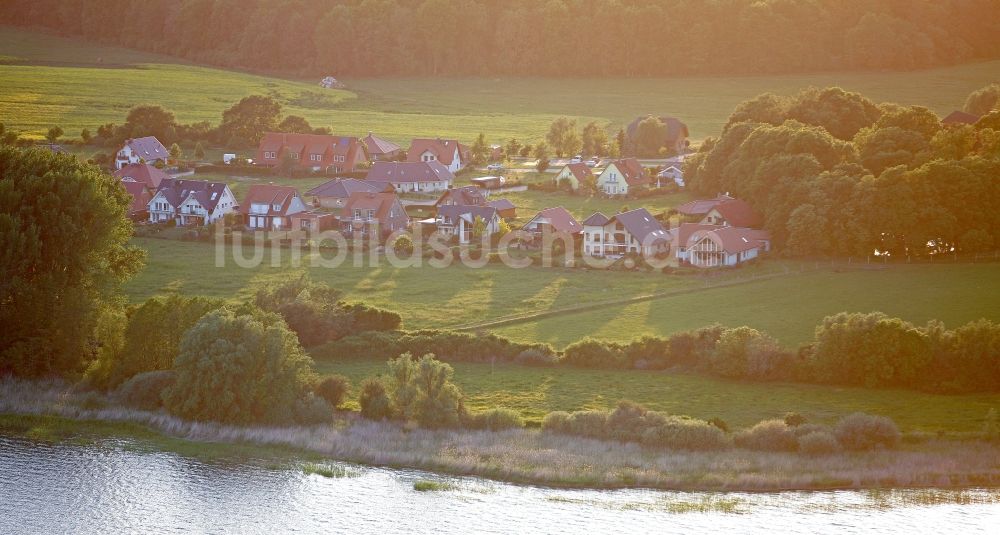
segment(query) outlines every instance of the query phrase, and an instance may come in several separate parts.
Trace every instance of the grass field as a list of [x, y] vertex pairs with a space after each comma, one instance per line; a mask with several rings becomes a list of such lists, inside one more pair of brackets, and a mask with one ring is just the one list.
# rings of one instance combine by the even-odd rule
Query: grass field
[[347, 80], [349, 91], [320, 90], [313, 81], [294, 81], [191, 65], [173, 58], [108, 47], [9, 28], [0, 28], [0, 121], [39, 137], [52, 125], [61, 125], [72, 138], [83, 128], [94, 129], [105, 122], [121, 122], [131, 106], [143, 103], [159, 104], [175, 112], [180, 122], [219, 121], [222, 110], [248, 94], [273, 94], [284, 103], [286, 112], [305, 116], [316, 126], [330, 126], [338, 133], [360, 135], [370, 130], [404, 145], [417, 136], [453, 137], [469, 142], [482, 131], [494, 142], [512, 137], [532, 141], [540, 139], [553, 119], [564, 114], [583, 121], [595, 120], [615, 128], [643, 113], [673, 114], [686, 122], [694, 140], [717, 134], [737, 103], [763, 92], [789, 94], [809, 86], [836, 85], [862, 93], [875, 100], [925, 105], [941, 115], [961, 107], [968, 93], [995, 80], [1000, 60], [931, 70], [899, 73], [833, 73], [810, 75], [636, 79], [381, 79]]
[[[826, 315], [842, 311], [882, 311], [920, 323], [936, 317], [952, 327], [983, 317], [1000, 321], [1000, 300], [994, 291], [1000, 284], [1000, 270], [996, 264], [890, 266], [883, 270], [834, 271], [827, 268], [799, 274], [802, 264], [771, 261], [706, 279], [701, 276], [669, 276], [658, 274], [551, 268], [512, 269], [496, 264], [477, 269], [455, 266], [446, 269], [418, 268], [369, 267], [367, 261], [359, 268], [349, 262], [337, 268], [307, 267], [313, 279], [343, 290], [347, 297], [399, 311], [407, 328], [441, 328], [517, 314], [536, 313], [672, 290], [698, 290], [689, 293], [503, 326], [494, 331], [518, 340], [549, 342], [560, 348], [587, 335], [625, 342], [643, 334], [664, 335], [717, 322], [733, 326], [745, 324], [765, 330], [790, 347], [811, 339], [815, 325]], [[287, 260], [273, 268], [267, 255], [263, 266], [251, 270], [237, 267], [228, 252], [225, 268], [215, 268], [215, 247], [209, 244], [157, 239], [135, 239], [135, 243], [149, 251], [148, 265], [126, 288], [134, 302], [173, 288], [184, 293], [230, 298], [249, 297], [258, 285], [285, 279], [291, 275]], [[708, 283], [787, 269], [793, 270], [790, 275], [723, 288], [702, 288]]]
[[[858, 411], [891, 416], [904, 431], [980, 431], [989, 408], [1000, 407], [1000, 395], [933, 395], [910, 391], [831, 387], [818, 385], [771, 383], [747, 383], [688, 375], [641, 371], [591, 370], [567, 368], [534, 368], [508, 364], [454, 363], [455, 381], [466, 394], [468, 407], [475, 411], [499, 406], [518, 410], [527, 421], [537, 423], [549, 411], [613, 408], [620, 399], [630, 399], [656, 410], [705, 419], [720, 417], [733, 427], [749, 426], [765, 418], [779, 417], [790, 411], [797, 411], [816, 423], [833, 423], [841, 416]], [[386, 373], [385, 362], [360, 360], [318, 361], [315, 366], [321, 374], [337, 373], [347, 375], [356, 386], [364, 377]]]

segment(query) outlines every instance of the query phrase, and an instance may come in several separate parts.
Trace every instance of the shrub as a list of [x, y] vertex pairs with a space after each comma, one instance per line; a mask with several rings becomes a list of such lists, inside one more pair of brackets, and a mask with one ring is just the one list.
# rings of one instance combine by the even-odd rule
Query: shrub
[[622, 368], [626, 361], [622, 345], [615, 343], [585, 338], [581, 341], [568, 345], [564, 351], [562, 362], [572, 366], [592, 368]]
[[361, 383], [359, 395], [359, 401], [361, 409], [361, 414], [366, 418], [374, 420], [381, 420], [393, 417], [394, 413], [392, 402], [384, 381], [379, 378], [368, 377]]
[[595, 438], [605, 438], [608, 412], [599, 410], [589, 410], [585, 411], [576, 411], [570, 414], [567, 423], [569, 433], [581, 436]]
[[530, 348], [518, 353], [514, 358], [514, 362], [520, 365], [542, 367], [553, 366], [559, 363], [558, 356], [553, 353], [544, 351], [537, 348]]
[[661, 424], [646, 430], [642, 437], [643, 444], [671, 449], [698, 451], [712, 451], [724, 449], [730, 446], [730, 440], [724, 431], [717, 426], [704, 421], [669, 417]]
[[464, 412], [463, 396], [459, 388], [451, 382], [453, 367], [436, 359], [434, 354], [429, 353], [418, 359], [413, 358], [408, 352], [388, 362], [392, 402], [398, 417], [407, 420], [413, 420], [425, 427], [454, 427], [458, 425]]
[[563, 411], [554, 411], [546, 414], [543, 419], [541, 425], [542, 430], [559, 433], [569, 433], [570, 431], [569, 421], [570, 417], [570, 413]]
[[646, 430], [659, 424], [663, 421], [663, 417], [646, 409], [640, 405], [627, 400], [622, 400], [607, 416], [605, 423], [605, 435], [609, 438], [624, 441], [640, 441]]
[[840, 445], [834, 435], [827, 431], [813, 431], [798, 438], [799, 450], [804, 454], [814, 456], [828, 455], [836, 452], [840, 450]]
[[741, 431], [735, 435], [734, 440], [737, 446], [746, 449], [761, 451], [795, 451], [799, 445], [794, 432], [781, 420], [774, 419], [760, 422], [752, 427]]
[[724, 432], [729, 432], [730, 428], [726, 422], [720, 418], [714, 417], [710, 419], [709, 418], [708, 423], [718, 428]]
[[807, 423], [807, 419], [799, 413], [795, 412], [789, 412], [784, 415], [783, 420], [787, 426], [792, 427], [797, 427]]
[[340, 406], [344, 401], [350, 389], [350, 384], [349, 379], [341, 375], [333, 375], [324, 378], [315, 387], [314, 391], [317, 396], [327, 401], [331, 407], [336, 408]]
[[723, 331], [711, 356], [710, 363], [712, 372], [725, 377], [764, 379], [774, 378], [787, 368], [788, 360], [778, 344], [772, 337], [746, 326]]
[[162, 395], [164, 390], [174, 384], [176, 377], [176, 373], [170, 370], [158, 370], [137, 374], [120, 385], [112, 396], [117, 402], [127, 406], [139, 409], [153, 411], [158, 410], [163, 406]]
[[834, 431], [837, 439], [845, 449], [858, 451], [874, 449], [878, 447], [893, 448], [899, 443], [901, 436], [899, 429], [889, 417], [871, 415], [859, 412], [843, 417], [837, 424]]
[[472, 414], [467, 417], [466, 425], [471, 428], [476, 429], [484, 429], [494, 431], [524, 427], [524, 422], [520, 414], [515, 411], [504, 408], [495, 408], [481, 412]]

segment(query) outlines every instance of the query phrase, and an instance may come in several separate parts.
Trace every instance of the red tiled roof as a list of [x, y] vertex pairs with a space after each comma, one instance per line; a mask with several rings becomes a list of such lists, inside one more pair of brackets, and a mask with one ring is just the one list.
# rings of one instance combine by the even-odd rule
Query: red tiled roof
[[961, 111], [957, 110], [951, 113], [941, 121], [944, 124], [975, 124], [981, 117]]
[[132, 202], [129, 209], [129, 215], [145, 211], [148, 209], [148, 204], [151, 199], [151, 195], [146, 185], [140, 182], [120, 182], [124, 188], [132, 197]]
[[400, 147], [393, 143], [375, 136], [370, 132], [363, 140], [367, 151], [369, 155], [379, 155], [390, 154], [399, 151]]
[[375, 162], [365, 177], [367, 181], [386, 182], [393, 182], [397, 183], [454, 181], [454, 174], [439, 162], [434, 161], [430, 162]]
[[[298, 192], [295, 188], [288, 186], [284, 186], [264, 184], [256, 184], [250, 186], [245, 198], [244, 202], [240, 204], [240, 211], [244, 214], [250, 214], [252, 204], [267, 204], [269, 211], [265, 214], [256, 213], [255, 215], [282, 216], [286, 214], [294, 198], [299, 196]], [[280, 210], [273, 210], [275, 205], [279, 206]]]
[[713, 199], [692, 200], [679, 206], [675, 209], [683, 215], [700, 216], [707, 214], [713, 208], [719, 204], [727, 200], [733, 200], [733, 197], [722, 194]]
[[[728, 226], [706, 231], [694, 233], [691, 238], [696, 242], [706, 237], [712, 239], [722, 247], [723, 251], [732, 254], [756, 248], [762, 246], [764, 241], [771, 239], [766, 231], [747, 228]], [[689, 246], [694, 244], [690, 242]]]
[[567, 164], [566, 166], [578, 181], [583, 182], [592, 176], [591, 168], [584, 163], [575, 163]]
[[163, 179], [169, 179], [170, 177], [167, 173], [149, 164], [137, 163], [127, 165], [114, 172], [114, 175], [120, 179], [131, 179], [132, 181], [144, 184], [147, 188], [158, 188]]
[[451, 165], [454, 159], [457, 147], [460, 158], [464, 159], [468, 148], [455, 140], [443, 140], [439, 138], [435, 139], [418, 138], [412, 140], [411, 145], [407, 153], [407, 162], [419, 162], [421, 154], [427, 151], [434, 153], [437, 160], [444, 165]]
[[626, 182], [629, 186], [642, 185], [650, 182], [649, 178], [639, 162], [637, 158], [626, 158], [613, 161], [609, 165], [613, 164], [622, 174]]
[[557, 231], [573, 234], [582, 232], [583, 227], [564, 207], [552, 207], [541, 210], [531, 221], [541, 218], [547, 219], [550, 226]]
[[739, 199], [735, 199], [722, 202], [715, 206], [714, 208], [725, 220], [730, 226], [755, 228], [763, 225], [763, 217], [752, 209], [748, 202]]
[[[398, 199], [395, 193], [387, 192], [353, 192], [345, 203], [342, 212], [342, 216], [349, 219], [353, 217], [353, 210], [358, 209], [367, 210], [371, 209], [375, 210], [376, 217], [381, 221], [386, 219], [391, 208], [398, 203]], [[401, 209], [401, 213], [405, 215], [405, 210]]]

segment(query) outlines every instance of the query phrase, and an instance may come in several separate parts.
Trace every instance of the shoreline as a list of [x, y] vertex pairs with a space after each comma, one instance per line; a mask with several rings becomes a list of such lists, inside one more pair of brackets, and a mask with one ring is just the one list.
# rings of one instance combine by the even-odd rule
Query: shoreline
[[[232, 456], [234, 450], [271, 450], [296, 462], [326, 460], [375, 467], [422, 470], [444, 475], [476, 477], [513, 484], [568, 489], [637, 489], [715, 492], [759, 492], [937, 488], [953, 490], [1000, 487], [1000, 444], [977, 440], [929, 439], [906, 443], [894, 450], [810, 457], [796, 453], [775, 453], [733, 449], [711, 452], [668, 451], [631, 444], [574, 437], [527, 429], [492, 431], [410, 429], [391, 423], [367, 421], [355, 415], [340, 415], [333, 424], [310, 427], [241, 427], [181, 420], [165, 414], [102, 404], [89, 396], [70, 393], [63, 385], [0, 380], [0, 432], [12, 427], [11, 422], [27, 419], [29, 424], [47, 421], [72, 430], [58, 441], [86, 434], [88, 422], [113, 425], [108, 437], [125, 435], [151, 444], [157, 450], [197, 456], [219, 446], [218, 457]], [[15, 436], [37, 440], [25, 429]]]

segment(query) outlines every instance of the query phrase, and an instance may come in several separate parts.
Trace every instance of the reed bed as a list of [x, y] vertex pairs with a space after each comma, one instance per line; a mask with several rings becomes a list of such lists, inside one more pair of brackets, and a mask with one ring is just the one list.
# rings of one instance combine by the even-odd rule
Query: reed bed
[[169, 436], [200, 442], [243, 443], [294, 448], [333, 459], [371, 465], [413, 468], [445, 473], [477, 476], [505, 481], [567, 487], [613, 488], [640, 487], [675, 490], [752, 491], [925, 487], [932, 488], [1000, 487], [1000, 444], [983, 441], [934, 438], [906, 441], [899, 449], [809, 457], [801, 454], [750, 451], [736, 448], [712, 452], [669, 451], [628, 443], [575, 437], [528, 429], [497, 431], [413, 429], [391, 423], [369, 421], [349, 413], [330, 425], [281, 427], [243, 427], [181, 420], [164, 413], [136, 410], [113, 405], [105, 397], [81, 392], [58, 382], [40, 382], [0, 379], [0, 413], [54, 416], [77, 420], [96, 420], [139, 424]]

